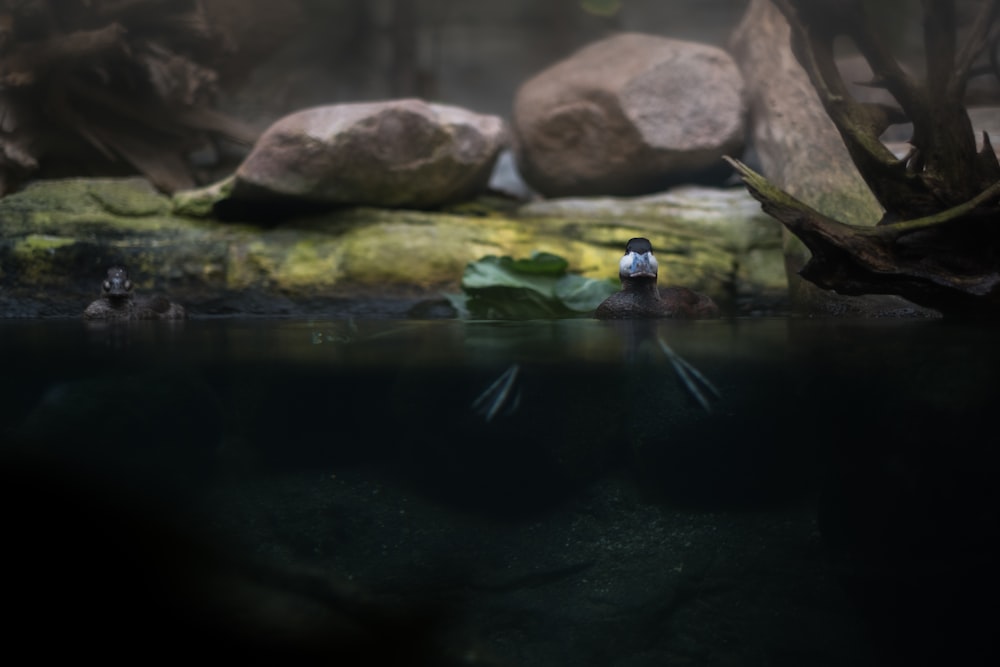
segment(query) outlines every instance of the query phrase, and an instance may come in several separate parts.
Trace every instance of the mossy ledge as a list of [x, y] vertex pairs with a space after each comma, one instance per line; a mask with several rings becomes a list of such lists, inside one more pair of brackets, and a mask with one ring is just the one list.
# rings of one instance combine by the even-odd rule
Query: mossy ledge
[[301, 216], [266, 225], [212, 219], [213, 202], [228, 195], [225, 183], [169, 198], [158, 193], [142, 178], [42, 180], [0, 201], [0, 312], [5, 317], [77, 316], [97, 292], [100, 279], [108, 264], [127, 264], [139, 290], [164, 291], [195, 315], [230, 314], [282, 316], [343, 314], [346, 304], [368, 303], [360, 313], [398, 315], [416, 301], [439, 298], [443, 291], [457, 291], [466, 264], [486, 255], [528, 256], [535, 250], [565, 256], [572, 271], [591, 277], [614, 277], [625, 239], [647, 235], [657, 247], [665, 281], [705, 291], [734, 312], [779, 307], [786, 292], [779, 230], [743, 191], [688, 188], [650, 197], [556, 200], [520, 206], [486, 200], [438, 211], [362, 208], [347, 208]]

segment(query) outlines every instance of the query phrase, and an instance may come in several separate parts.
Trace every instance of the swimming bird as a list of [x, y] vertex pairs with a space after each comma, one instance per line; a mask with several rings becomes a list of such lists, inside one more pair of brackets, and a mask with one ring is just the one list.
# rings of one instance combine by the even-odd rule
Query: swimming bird
[[178, 320], [187, 318], [183, 307], [162, 296], [136, 297], [133, 292], [134, 285], [129, 276], [126, 268], [122, 266], [112, 266], [108, 270], [105, 278], [102, 283], [102, 292], [101, 297], [89, 304], [83, 314], [84, 319], [121, 321], [138, 320]]
[[658, 265], [650, 240], [637, 236], [627, 242], [624, 254], [619, 263], [620, 291], [610, 296], [596, 308], [594, 318], [605, 320], [644, 320], [648, 322], [622, 322], [626, 328], [626, 359], [635, 363], [638, 349], [648, 342], [654, 343], [668, 360], [685, 389], [706, 412], [710, 412], [712, 399], [721, 399], [721, 393], [704, 375], [671, 348], [663, 338], [656, 333], [655, 325], [647, 320], [665, 318], [698, 319], [719, 317], [719, 309], [711, 298], [685, 287], [675, 286], [661, 290], [657, 289]]
[[658, 264], [650, 242], [647, 238], [637, 237], [627, 241], [625, 252], [619, 263], [619, 275], [622, 289], [609, 297], [596, 308], [594, 315], [597, 319], [714, 318], [719, 316], [720, 312], [714, 301], [708, 296], [685, 287], [673, 286], [657, 290]]

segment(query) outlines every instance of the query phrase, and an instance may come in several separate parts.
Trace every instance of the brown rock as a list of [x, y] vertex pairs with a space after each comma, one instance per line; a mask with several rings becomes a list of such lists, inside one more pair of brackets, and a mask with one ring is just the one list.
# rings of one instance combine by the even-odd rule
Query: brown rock
[[478, 114], [456, 107], [431, 104], [413, 98], [382, 102], [332, 105], [307, 109], [282, 118], [266, 131], [236, 173], [232, 197], [238, 199], [294, 198], [317, 203], [427, 208], [468, 198], [485, 189], [495, 161], [506, 140], [504, 124], [500, 117]]
[[742, 78], [736, 65], [725, 51], [708, 45], [635, 33], [625, 33], [590, 45], [535, 76], [521, 87], [516, 97], [513, 118], [519, 166], [527, 183], [546, 196], [585, 195], [635, 195], [659, 191], [674, 182], [703, 179], [710, 169], [723, 173], [721, 155], [741, 153], [744, 138], [746, 107]]

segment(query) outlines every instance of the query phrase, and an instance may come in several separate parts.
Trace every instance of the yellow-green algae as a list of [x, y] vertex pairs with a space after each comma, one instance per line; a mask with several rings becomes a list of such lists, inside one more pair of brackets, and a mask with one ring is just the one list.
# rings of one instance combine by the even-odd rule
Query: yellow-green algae
[[31, 234], [22, 238], [16, 239], [12, 243], [10, 251], [10, 257], [21, 269], [21, 280], [39, 287], [44, 287], [53, 284], [52, 276], [59, 274], [57, 263], [60, 250], [75, 243], [75, 240], [43, 234]]
[[176, 215], [181, 216], [202, 218], [212, 216], [215, 204], [229, 196], [232, 190], [235, 180], [235, 176], [231, 176], [206, 187], [178, 192], [171, 198], [171, 210]]

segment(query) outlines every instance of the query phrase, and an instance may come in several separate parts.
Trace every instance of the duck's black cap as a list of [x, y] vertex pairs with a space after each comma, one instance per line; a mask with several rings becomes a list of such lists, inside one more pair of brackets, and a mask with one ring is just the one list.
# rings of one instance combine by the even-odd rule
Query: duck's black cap
[[631, 239], [627, 242], [625, 251], [626, 253], [633, 252], [641, 254], [643, 253], [652, 252], [652, 247], [650, 242], [647, 238], [637, 237]]

